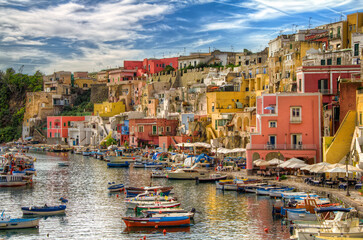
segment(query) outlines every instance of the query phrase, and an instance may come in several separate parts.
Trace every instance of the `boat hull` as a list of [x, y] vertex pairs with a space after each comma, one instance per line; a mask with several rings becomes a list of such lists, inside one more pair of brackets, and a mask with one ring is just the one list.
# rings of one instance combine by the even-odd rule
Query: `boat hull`
[[41, 219], [12, 219], [9, 221], [0, 221], [0, 228], [1, 230], [5, 229], [19, 229], [30, 228], [34, 228], [39, 226], [39, 220]]
[[127, 227], [178, 227], [182, 227], [189, 226], [190, 224], [190, 218], [188, 217], [175, 217], [147, 218], [139, 218], [126, 217], [122, 218]]
[[22, 207], [22, 209], [23, 215], [34, 215], [47, 216], [52, 215], [65, 214], [66, 205], [58, 205], [60, 206], [48, 207]]

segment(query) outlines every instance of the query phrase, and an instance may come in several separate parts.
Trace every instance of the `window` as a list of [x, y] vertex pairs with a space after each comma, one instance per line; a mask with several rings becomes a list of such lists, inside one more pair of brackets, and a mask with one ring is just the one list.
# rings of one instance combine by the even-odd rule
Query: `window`
[[274, 135], [269, 135], [269, 139], [267, 140], [269, 140], [267, 144], [267, 148], [270, 149], [275, 149], [276, 145], [276, 136]]
[[323, 67], [326, 63], [325, 59], [321, 59], [321, 64]]
[[163, 127], [159, 127], [158, 130], [159, 130], [159, 134], [163, 134], [164, 130], [164, 128]]
[[171, 131], [171, 127], [170, 126], [166, 126], [166, 132], [170, 133]]
[[327, 65], [332, 65], [332, 59], [330, 58], [328, 59], [327, 60]]
[[214, 112], [215, 108], [215, 104], [213, 102], [212, 104], [212, 112]]
[[66, 122], [64, 122], [64, 127], [66, 127]]
[[301, 121], [301, 107], [290, 107], [290, 122], [293, 123], [300, 123]]
[[354, 56], [359, 56], [359, 44], [357, 43], [358, 44], [354, 44]]
[[49, 127], [51, 130], [52, 126], [52, 122], [49, 122]]
[[328, 87], [328, 79], [320, 79], [322, 80], [318, 80], [318, 91], [324, 94], [327, 94], [329, 92]]
[[69, 128], [71, 125], [69, 120], [68, 123]]
[[341, 27], [338, 27], [337, 30], [337, 38], [340, 38], [340, 35]]
[[144, 126], [139, 126], [138, 128], [138, 132], [142, 133], [143, 131], [144, 133]]
[[302, 149], [302, 134], [291, 134], [291, 144], [292, 149]]
[[299, 79], [299, 90], [301, 93], [302, 89], [302, 79]]
[[52, 138], [52, 133], [50, 131], [49, 137]]
[[360, 112], [359, 117], [359, 124], [362, 125], [363, 125], [363, 119], [362, 112]]
[[88, 84], [83, 84], [83, 87], [86, 88], [88, 87]]
[[337, 65], [341, 65], [341, 58], [339, 56], [337, 59]]
[[153, 125], [152, 128], [152, 134], [155, 135], [157, 134], [157, 126]]
[[269, 121], [269, 128], [276, 128], [277, 126], [277, 121]]
[[258, 59], [258, 63], [262, 63], [262, 58], [260, 56]]

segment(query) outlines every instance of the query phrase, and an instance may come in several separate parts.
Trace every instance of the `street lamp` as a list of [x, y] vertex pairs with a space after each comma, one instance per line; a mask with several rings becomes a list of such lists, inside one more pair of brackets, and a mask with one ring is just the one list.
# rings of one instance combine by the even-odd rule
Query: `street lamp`
[[348, 167], [348, 163], [351, 157], [351, 153], [350, 150], [346, 157], [345, 164], [346, 162], [346, 170], [347, 186], [347, 191], [346, 196], [350, 196], [349, 189], [349, 178]]

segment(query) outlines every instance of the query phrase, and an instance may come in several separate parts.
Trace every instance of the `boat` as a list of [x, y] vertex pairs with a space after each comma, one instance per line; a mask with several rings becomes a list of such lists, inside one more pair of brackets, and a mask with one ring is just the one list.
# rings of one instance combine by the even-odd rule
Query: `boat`
[[59, 161], [58, 166], [64, 167], [69, 166], [69, 163], [65, 162], [60, 162]]
[[207, 177], [198, 179], [197, 181], [201, 182], [199, 183], [211, 182], [215, 182], [221, 180], [223, 180], [227, 178], [227, 175], [225, 174], [221, 174], [215, 173], [217, 174], [211, 174]]
[[195, 211], [194, 209], [194, 211], [184, 212], [161, 212], [151, 213], [146, 211], [146, 214], [143, 215], [146, 217], [177, 217], [186, 216], [190, 218], [190, 219], [194, 219]]
[[291, 187], [293, 188], [284, 188], [280, 190], [272, 190], [269, 192], [269, 196], [271, 197], [280, 198], [282, 197], [282, 193], [289, 192], [291, 192], [295, 190], [295, 188]]
[[108, 191], [109, 190], [111, 192], [115, 192], [124, 190], [124, 184], [116, 184], [113, 182], [114, 183], [109, 183]]
[[180, 216], [176, 217], [155, 217], [147, 218], [127, 217], [123, 217], [122, 219], [128, 228], [129, 227], [151, 227], [155, 228], [160, 227], [182, 227], [189, 226], [190, 224], [190, 218], [187, 216]]
[[209, 172], [207, 170], [197, 169], [196, 167], [197, 165], [192, 166], [194, 167], [188, 168], [184, 168], [176, 169], [175, 171], [171, 171], [167, 172], [167, 178], [170, 180], [194, 180], [199, 179], [206, 178], [209, 176]]
[[153, 171], [151, 174], [151, 178], [167, 178], [167, 173], [165, 171], [161, 170], [156, 170], [158, 171]]
[[[320, 224], [316, 226], [312, 227], [305, 227], [301, 228], [297, 226], [294, 229], [294, 233], [291, 239], [304, 240], [314, 240], [315, 236], [338, 237], [363, 238], [363, 225], [359, 225], [359, 218], [351, 217], [344, 221], [335, 221], [327, 222], [326, 220], [322, 220]], [[332, 209], [326, 208], [317, 208], [315, 213], [323, 213], [328, 211], [332, 211]], [[342, 208], [335, 208], [334, 211], [342, 211], [346, 212], [349, 210]]]
[[171, 208], [177, 208], [182, 204], [178, 203], [173, 203], [165, 204], [157, 203], [154, 203], [150, 204], [138, 205], [135, 207], [135, 211], [140, 212], [143, 210], [157, 210]]
[[113, 161], [107, 162], [107, 166], [112, 168], [113, 166], [113, 168], [128, 167], [130, 166], [130, 162], [127, 160], [121, 160], [123, 161], [119, 160], [121, 161]]
[[45, 205], [43, 206], [38, 206], [26, 207], [22, 207], [21, 209], [24, 215], [44, 215], [46, 216], [59, 214], [63, 214], [65, 213], [66, 205], [49, 206]]
[[10, 216], [6, 216], [3, 211], [0, 217], [0, 230], [13, 229], [19, 229], [30, 228], [34, 228], [39, 226], [39, 218], [11, 218]]
[[163, 200], [161, 201], [170, 200], [176, 200], [176, 198], [171, 198], [167, 196], [162, 196], [158, 194], [154, 194], [147, 192], [140, 194], [135, 197], [130, 197], [125, 199], [125, 203], [127, 201], [150, 201], [148, 202]]
[[23, 179], [23, 176], [5, 175], [0, 175], [0, 187], [15, 187], [24, 186], [28, 183], [27, 181]]
[[158, 195], [168, 196], [173, 188], [174, 187], [166, 187], [156, 186], [154, 187], [143, 187], [139, 188], [135, 187], [129, 187], [125, 188], [126, 193], [126, 197], [134, 197], [138, 195], [146, 192], [151, 193]]
[[127, 208], [132, 209], [133, 209], [138, 206], [150, 205], [154, 205], [163, 206], [169, 205], [172, 203], [177, 203], [175, 200], [171, 199], [170, 200], [160, 199], [153, 202], [154, 201], [147, 201], [137, 200], [129, 199], [131, 200], [126, 200], [124, 201]]

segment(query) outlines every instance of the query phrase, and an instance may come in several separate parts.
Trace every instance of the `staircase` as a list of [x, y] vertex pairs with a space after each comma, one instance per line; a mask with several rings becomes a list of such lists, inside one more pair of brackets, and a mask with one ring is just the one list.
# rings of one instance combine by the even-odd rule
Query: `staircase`
[[333, 164], [338, 163], [348, 154], [351, 149], [351, 145], [353, 138], [353, 134], [355, 129], [356, 119], [356, 111], [348, 111], [339, 128], [335, 135], [332, 137], [323, 137], [323, 158], [324, 162], [327, 162]]
[[207, 136], [208, 141], [211, 139], [216, 139], [217, 137], [217, 136], [213, 128], [212, 129], [212, 124], [210, 124], [206, 126]]

